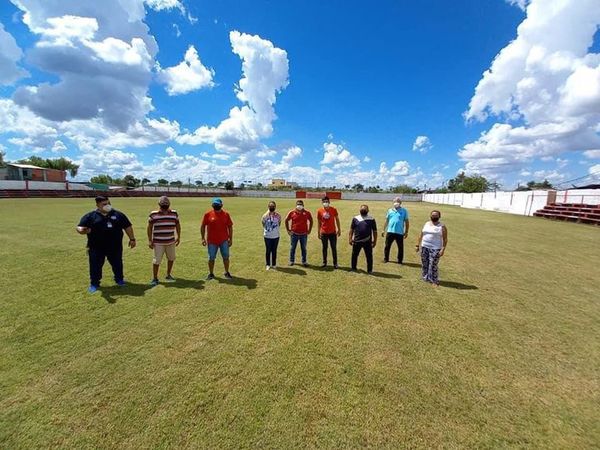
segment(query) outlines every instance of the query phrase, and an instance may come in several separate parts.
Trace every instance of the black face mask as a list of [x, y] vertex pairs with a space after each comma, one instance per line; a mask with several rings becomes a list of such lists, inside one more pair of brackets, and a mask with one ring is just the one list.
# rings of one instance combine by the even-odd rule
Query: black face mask
[[276, 208], [274, 207], [270, 207], [268, 208], [270, 212], [274, 212]]
[[434, 223], [438, 222], [439, 221], [439, 217], [431, 217], [431, 221]]
[[171, 205], [160, 205], [160, 209], [163, 210], [168, 210], [170, 206]]
[[213, 205], [213, 209], [217, 211], [218, 211], [222, 209], [222, 205]]
[[361, 210], [360, 211], [360, 215], [363, 216], [367, 216], [368, 214], [368, 210], [363, 210], [365, 209]]

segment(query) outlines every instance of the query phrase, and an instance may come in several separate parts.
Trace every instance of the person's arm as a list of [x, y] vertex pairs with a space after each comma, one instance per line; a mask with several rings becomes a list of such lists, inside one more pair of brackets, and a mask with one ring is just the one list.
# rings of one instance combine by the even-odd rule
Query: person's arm
[[351, 247], [354, 243], [353, 239], [354, 227], [354, 219], [353, 219], [350, 226], [348, 237], [349, 241], [349, 245], [351, 245]]
[[152, 235], [153, 225], [151, 221], [149, 221], [147, 226], [147, 230], [148, 244], [149, 248], [152, 249], [154, 248], [154, 245], [152, 241]]
[[389, 218], [386, 214], [386, 219], [384, 225], [384, 227], [382, 233], [381, 232], [382, 237], [385, 237], [387, 228], [388, 226]]
[[177, 218], [176, 225], [177, 238], [175, 243], [177, 247], [180, 243], [181, 239], [181, 226], [179, 220]]
[[404, 239], [406, 239], [408, 237], [410, 225], [409, 220], [407, 217], [405, 220], [405, 221]]
[[376, 247], [378, 235], [377, 228], [375, 220], [374, 219], [373, 224], [372, 237], [373, 235], [372, 246], [373, 248]]
[[416, 246], [416, 252], [419, 252], [423, 236], [423, 233], [422, 230], [418, 238], [418, 240]]
[[289, 226], [289, 223], [291, 219], [289, 212], [285, 220], [285, 227], [287, 231], [288, 235], [292, 236], [292, 233]]
[[230, 218], [228, 225], [228, 235], [229, 233], [228, 244], [230, 248], [233, 244], [233, 223]]
[[440, 257], [444, 255], [448, 240], [447, 234], [447, 230], [445, 225], [443, 225], [442, 228], [443, 246], [439, 254]]
[[311, 214], [309, 212], [309, 216], [308, 221], [309, 222], [308, 235], [310, 235], [313, 227], [313, 218]]
[[131, 249], [135, 248], [136, 244], [136, 240], [134, 234], [133, 228], [132, 225], [131, 225], [124, 229], [124, 230], [126, 234], [127, 234], [129, 238], [129, 242], [128, 244]]
[[337, 229], [337, 236], [340, 237], [342, 232], [341, 230], [341, 226], [339, 216], [336, 212], [335, 218]]
[[318, 211], [317, 213], [317, 217], [318, 229], [318, 238], [321, 239], [321, 235], [322, 219], [321, 215]]
[[91, 231], [88, 215], [84, 215], [81, 219], [78, 226], [76, 228], [77, 233], [84, 235], [89, 234]]
[[206, 224], [203, 222], [200, 229], [201, 233], [201, 241], [203, 246], [206, 246], [207, 244], [205, 237], [206, 229]]

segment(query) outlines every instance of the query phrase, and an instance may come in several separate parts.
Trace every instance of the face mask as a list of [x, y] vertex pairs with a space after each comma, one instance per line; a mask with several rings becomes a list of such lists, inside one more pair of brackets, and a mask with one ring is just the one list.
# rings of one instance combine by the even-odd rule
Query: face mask
[[102, 206], [102, 210], [107, 213], [111, 212], [113, 208], [111, 208], [113, 207], [109, 204]]
[[159, 205], [160, 207], [160, 209], [165, 210], [169, 209], [170, 205]]
[[439, 217], [431, 217], [431, 221], [434, 222], [434, 223], [439, 221]]
[[327, 208], [328, 206], [329, 208], [330, 203], [329, 205], [329, 202], [324, 202], [322, 203], [323, 207]]
[[360, 215], [363, 216], [364, 216], [368, 215], [368, 210], [362, 209], [360, 211]]
[[395, 202], [397, 203], [393, 203], [394, 208], [398, 209], [401, 205], [402, 204]]
[[218, 205], [214, 204], [216, 205], [212, 205], [214, 210], [218, 211], [222, 209], [222, 205]]
[[276, 208], [273, 206], [271, 206], [268, 208], [270, 212], [274, 212]]
[[297, 205], [296, 208], [298, 211], [302, 211], [304, 208], [304, 206], [302, 205]]

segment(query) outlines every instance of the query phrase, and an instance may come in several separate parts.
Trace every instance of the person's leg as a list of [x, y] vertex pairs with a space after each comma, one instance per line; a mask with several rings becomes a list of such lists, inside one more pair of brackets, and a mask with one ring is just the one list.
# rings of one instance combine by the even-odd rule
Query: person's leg
[[272, 267], [276, 267], [278, 243], [280, 238], [274, 238], [276, 239], [272, 239], [272, 252], [271, 259]]
[[209, 243], [207, 247], [209, 260], [208, 261], [209, 275], [214, 275], [214, 268], [216, 256], [218, 248], [218, 246], [214, 244]]
[[306, 264], [307, 262], [307, 235], [303, 235], [299, 237], [299, 239], [302, 256], [302, 264]]
[[372, 244], [371, 242], [367, 242], [366, 244], [365, 242], [364, 249], [365, 253], [367, 262], [367, 272], [372, 274], [373, 270], [373, 249]]
[[430, 254], [430, 282], [435, 285], [439, 285], [438, 270], [438, 265], [440, 257], [439, 254], [441, 250], [432, 250]]
[[323, 265], [327, 265], [328, 242], [328, 235], [326, 234], [321, 234], [322, 252], [322, 261]]
[[271, 239], [265, 238], [264, 237], [265, 249], [265, 256], [266, 266], [270, 266], [271, 264], [271, 256], [272, 252], [271, 245]]
[[398, 263], [402, 264], [403, 263], [404, 249], [404, 235], [397, 234], [396, 240], [398, 248], [398, 255], [397, 259]]
[[94, 249], [89, 248], [88, 251], [89, 264], [90, 278], [90, 285], [92, 286], [99, 287], [102, 276], [102, 268], [104, 264], [105, 258], [104, 252]]
[[358, 243], [354, 243], [352, 247], [351, 265], [351, 269], [353, 270], [357, 270], [357, 265], [358, 257], [360, 252], [361, 244]]
[[295, 257], [296, 249], [298, 241], [298, 237], [299, 236], [292, 232], [291, 239], [290, 256], [289, 260], [290, 264], [295, 262]]
[[153, 253], [153, 280], [157, 280], [158, 278], [159, 269], [162, 259], [162, 257], [164, 253], [164, 246], [159, 244], [155, 244], [154, 246]]
[[123, 269], [123, 262], [122, 257], [123, 249], [121, 245], [117, 247], [112, 249], [107, 253], [107, 258], [112, 268], [115, 282], [119, 283], [123, 282], [124, 278]]
[[229, 246], [227, 241], [225, 241], [219, 247], [221, 255], [223, 259], [224, 268], [225, 274], [229, 274], [230, 261]]
[[333, 263], [334, 267], [337, 266], [338, 262], [337, 257], [337, 236], [335, 233], [330, 235], [330, 240], [331, 244], [332, 254]]
[[421, 247], [421, 251], [422, 273], [422, 277], [424, 281], [428, 281], [429, 263], [429, 249], [424, 247]]
[[166, 245], [165, 251], [167, 258], [167, 277], [170, 277], [172, 274], [172, 270], [176, 256], [176, 248], [175, 244], [171, 244], [167, 246]]
[[395, 233], [386, 232], [386, 237], [384, 249], [384, 261], [387, 262], [389, 261], [389, 255], [392, 243], [393, 243], [395, 237]]
[[174, 260], [168, 260], [167, 263], [167, 276], [171, 276], [172, 275], [172, 271], [174, 263]]

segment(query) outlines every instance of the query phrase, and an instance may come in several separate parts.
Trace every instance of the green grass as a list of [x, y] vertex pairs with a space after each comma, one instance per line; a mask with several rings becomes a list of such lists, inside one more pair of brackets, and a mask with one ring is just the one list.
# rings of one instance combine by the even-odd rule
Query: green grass
[[[264, 252], [259, 219], [267, 200], [225, 199], [236, 225], [231, 269], [237, 280], [206, 282], [206, 250], [199, 244], [199, 224], [208, 202], [204, 199], [172, 199], [182, 219], [183, 237], [174, 271], [180, 282], [150, 289], [151, 252], [144, 244], [146, 218], [156, 199], [113, 199], [114, 206], [129, 215], [135, 227], [140, 247], [125, 253], [126, 289], [112, 286], [109, 266], [105, 266], [103, 292], [92, 297], [85, 292], [88, 281], [84, 238], [73, 231], [80, 217], [94, 206], [90, 200], [1, 200], [0, 212], [0, 448], [110, 448], [473, 447], [525, 447], [588, 448], [600, 446], [600, 319], [599, 270], [600, 228], [442, 206], [443, 218], [449, 230], [449, 246], [440, 266], [443, 285], [437, 290], [422, 282], [413, 243], [433, 204], [408, 204], [412, 226], [405, 266], [382, 263], [382, 246], [376, 248], [375, 276], [297, 267], [275, 272], [264, 272]], [[359, 202], [337, 202], [345, 234]], [[309, 262], [320, 263], [319, 241], [309, 238]], [[350, 250], [345, 237], [339, 243], [341, 265], [349, 266]], [[381, 223], [387, 204], [370, 202], [371, 211]], [[280, 263], [286, 263], [289, 240], [284, 236], [279, 251]], [[294, 201], [280, 200], [279, 209], [286, 212]], [[307, 207], [314, 212], [318, 203], [308, 200]]]

